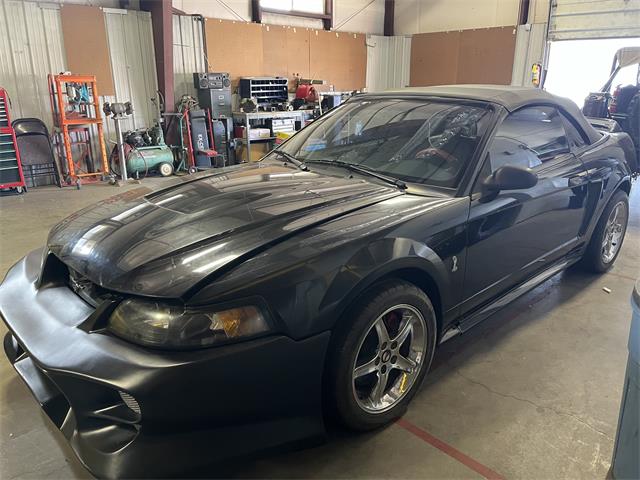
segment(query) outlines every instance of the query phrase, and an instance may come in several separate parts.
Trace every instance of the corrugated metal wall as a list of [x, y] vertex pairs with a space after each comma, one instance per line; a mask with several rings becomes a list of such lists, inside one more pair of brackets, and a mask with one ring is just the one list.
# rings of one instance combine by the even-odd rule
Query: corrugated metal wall
[[[151, 19], [150, 12], [104, 8], [104, 10], [110, 56], [115, 86], [115, 97], [105, 97], [105, 100], [121, 102], [132, 101], [134, 113], [127, 121], [122, 122], [122, 129], [134, 129], [152, 126], [157, 115], [156, 110], [150, 99], [157, 96], [157, 79]], [[114, 123], [108, 119], [107, 126], [110, 133]]]
[[532, 87], [532, 66], [536, 63], [544, 64], [545, 49], [546, 43], [546, 24], [541, 24], [519, 25], [517, 29], [515, 50], [511, 85]]
[[207, 63], [204, 52], [202, 29], [202, 20], [197, 17], [178, 15], [173, 15], [173, 22], [174, 85], [174, 94], [177, 101], [185, 94], [196, 96], [197, 92], [193, 86], [193, 72], [207, 72]]
[[368, 91], [372, 92], [385, 90], [395, 88], [401, 88], [409, 85], [411, 46], [411, 38], [403, 36], [387, 36], [367, 35], [366, 43], [367, 45], [367, 63], [366, 84]]
[[[65, 50], [62, 32], [59, 5], [18, 0], [0, 0], [0, 86], [6, 88], [12, 100], [12, 118], [31, 117], [41, 118], [50, 129], [52, 124], [47, 79], [47, 73], [58, 73], [66, 70]], [[101, 101], [132, 101], [135, 113], [131, 120], [123, 123], [123, 128], [138, 128], [152, 125], [157, 115], [150, 99], [156, 95], [157, 82], [151, 21], [150, 13], [145, 12], [104, 8], [104, 12], [116, 94], [112, 97], [103, 97]], [[107, 136], [113, 139], [113, 122], [109, 119], [105, 123]]]
[[41, 118], [50, 129], [52, 123], [47, 80], [47, 73], [57, 73], [66, 70], [66, 61], [63, 43], [59, 6], [50, 4], [40, 4], [18, 0], [0, 0], [0, 86], [6, 88], [10, 96], [12, 105], [11, 112], [13, 118], [34, 117]]

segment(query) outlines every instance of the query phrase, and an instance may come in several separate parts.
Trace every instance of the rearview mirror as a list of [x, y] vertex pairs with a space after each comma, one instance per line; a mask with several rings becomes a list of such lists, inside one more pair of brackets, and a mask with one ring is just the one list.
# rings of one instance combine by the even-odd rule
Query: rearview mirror
[[499, 168], [483, 181], [483, 189], [488, 193], [496, 193], [502, 190], [510, 190], [527, 189], [536, 185], [538, 181], [538, 176], [531, 169], [520, 167], [507, 165]]

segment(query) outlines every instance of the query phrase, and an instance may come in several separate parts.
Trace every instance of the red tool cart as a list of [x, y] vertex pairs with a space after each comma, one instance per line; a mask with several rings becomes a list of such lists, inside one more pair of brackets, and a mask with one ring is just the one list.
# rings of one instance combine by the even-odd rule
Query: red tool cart
[[24, 178], [14, 130], [11, 126], [11, 121], [9, 111], [9, 99], [6, 90], [0, 86], [0, 189], [14, 189], [18, 193], [22, 193], [26, 191], [26, 186]]

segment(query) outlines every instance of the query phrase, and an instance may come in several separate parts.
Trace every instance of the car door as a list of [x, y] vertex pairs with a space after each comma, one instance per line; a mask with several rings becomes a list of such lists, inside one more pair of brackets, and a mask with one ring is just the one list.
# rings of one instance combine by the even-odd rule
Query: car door
[[[585, 212], [585, 197], [587, 192], [588, 178], [581, 162], [572, 152], [572, 146], [564, 125], [565, 120], [556, 108], [548, 106], [536, 106], [521, 109], [508, 115], [497, 128], [489, 144], [482, 168], [473, 190], [468, 225], [468, 247], [463, 297], [462, 312], [466, 312], [487, 302], [521, 282], [550, 263], [566, 254], [577, 245], [581, 225]], [[498, 169], [506, 165], [529, 168], [538, 176], [537, 185], [521, 190], [503, 190], [489, 197], [482, 193], [482, 181]]]

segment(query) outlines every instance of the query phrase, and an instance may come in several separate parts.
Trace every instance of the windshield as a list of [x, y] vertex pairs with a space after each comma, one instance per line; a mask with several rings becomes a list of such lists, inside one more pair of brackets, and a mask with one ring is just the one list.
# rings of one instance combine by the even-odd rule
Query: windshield
[[278, 149], [312, 166], [314, 162], [327, 162], [346, 163], [401, 180], [448, 188], [456, 188], [487, 127], [491, 113], [489, 107], [456, 103], [437, 102], [430, 100], [387, 98], [355, 98], [322, 117], [295, 135]]

